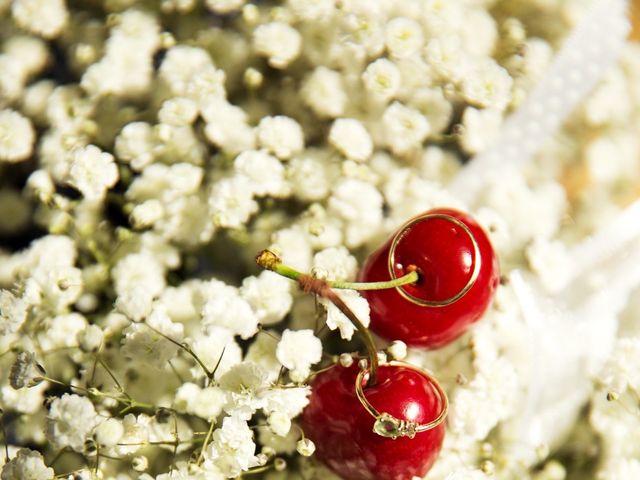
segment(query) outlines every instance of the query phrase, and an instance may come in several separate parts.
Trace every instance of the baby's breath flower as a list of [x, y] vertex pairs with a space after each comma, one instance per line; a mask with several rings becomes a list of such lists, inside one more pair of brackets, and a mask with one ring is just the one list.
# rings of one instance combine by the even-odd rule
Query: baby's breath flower
[[301, 330], [295, 331], [287, 329], [283, 332], [282, 337], [277, 346], [276, 355], [279, 361], [287, 368], [291, 371], [292, 378], [298, 381], [302, 381], [309, 375], [311, 365], [319, 362], [322, 357], [322, 342], [316, 337], [315, 337], [312, 330]]
[[355, 276], [357, 272], [357, 261], [343, 245], [338, 247], [330, 247], [316, 253], [313, 259], [313, 271], [316, 276], [332, 280], [339, 280], [343, 281], [352, 280]]
[[382, 119], [382, 123], [385, 131], [386, 143], [394, 154], [401, 155], [407, 153], [411, 150], [419, 147], [431, 131], [431, 127], [426, 117], [416, 110], [406, 106], [398, 102], [395, 102], [385, 110]]
[[421, 25], [414, 20], [404, 17], [398, 17], [391, 20], [386, 24], [385, 31], [385, 44], [387, 49], [392, 57], [401, 58], [406, 58], [416, 54], [422, 48], [424, 40]]
[[209, 9], [216, 13], [222, 14], [226, 14], [238, 10], [245, 4], [246, 0], [206, 0], [206, 4]]
[[112, 447], [119, 443], [123, 436], [125, 431], [122, 421], [116, 418], [107, 418], [107, 419], [98, 424], [95, 430], [95, 438], [99, 445], [106, 447]]
[[240, 295], [250, 304], [257, 317], [260, 324], [265, 325], [270, 325], [281, 321], [289, 311], [292, 305], [291, 284], [289, 280], [268, 271], [263, 271], [257, 276], [246, 277], [243, 281], [240, 291]]
[[93, 405], [89, 399], [75, 394], [63, 394], [62, 396], [53, 400], [49, 409], [48, 419], [47, 438], [54, 446], [54, 448], [61, 448], [68, 447], [78, 452], [83, 452], [85, 441], [96, 425], [98, 421], [97, 415]]
[[27, 302], [21, 298], [16, 296], [9, 291], [4, 289], [0, 291], [0, 335], [8, 335], [17, 332], [27, 319], [28, 308], [29, 306]]
[[279, 160], [263, 151], [248, 150], [241, 153], [234, 161], [234, 168], [237, 174], [241, 174], [248, 178], [251, 183], [251, 189], [256, 196], [263, 196], [268, 195], [276, 197], [285, 196], [289, 191], [288, 186], [284, 181], [284, 167]]
[[513, 80], [505, 69], [492, 60], [488, 59], [486, 61], [478, 62], [473, 67], [465, 76], [462, 82], [462, 92], [465, 99], [472, 104], [486, 108], [493, 108], [499, 110], [504, 110], [509, 104], [511, 100]]
[[47, 467], [40, 452], [35, 451], [25, 448], [18, 451], [16, 456], [3, 466], [0, 476], [1, 480], [53, 480], [54, 476], [54, 472], [53, 468]]
[[18, 25], [31, 32], [46, 38], [52, 38], [58, 36], [64, 28], [68, 20], [68, 12], [66, 8], [64, 0], [15, 0], [12, 5], [12, 15]]
[[253, 466], [257, 466], [259, 462], [255, 454], [256, 445], [253, 440], [253, 434], [249, 427], [245, 421], [233, 416], [229, 416], [224, 418], [221, 428], [216, 429], [213, 434], [213, 440], [206, 452], [205, 457], [205, 470], [210, 464], [221, 471], [225, 477], [231, 478], [236, 477]]
[[401, 77], [400, 72], [396, 65], [391, 61], [385, 58], [380, 58], [369, 64], [362, 75], [362, 78], [366, 89], [373, 94], [383, 100], [387, 100], [393, 98], [400, 89], [401, 81]]
[[358, 161], [365, 161], [370, 157], [373, 151], [373, 143], [369, 134], [360, 121], [353, 119], [342, 118], [336, 120], [333, 124], [330, 131], [328, 141], [337, 149], [348, 158]]
[[28, 159], [31, 155], [35, 138], [35, 133], [32, 125], [28, 118], [13, 110], [10, 109], [0, 110], [0, 162], [18, 162]]
[[270, 66], [280, 69], [286, 68], [299, 54], [301, 49], [302, 41], [301, 35], [297, 30], [285, 23], [276, 21], [258, 26], [254, 32], [253, 37], [253, 42], [254, 48], [258, 54], [267, 57]]
[[[350, 320], [331, 302], [325, 299], [320, 300], [327, 310], [327, 315], [326, 324], [331, 330], [339, 329], [341, 337], [347, 340], [351, 339], [356, 328]], [[340, 290], [336, 292], [347, 305], [366, 328], [369, 324], [370, 320], [370, 308], [368, 303], [356, 290]]]
[[341, 74], [320, 65], [306, 79], [300, 93], [306, 104], [320, 117], [334, 118], [343, 114], [348, 100], [343, 84], [343, 80]]
[[69, 183], [81, 192], [86, 199], [91, 200], [103, 200], [107, 190], [115, 185], [119, 177], [117, 167], [111, 154], [102, 151], [97, 147], [94, 144], [74, 151], [69, 172]]
[[359, 246], [372, 236], [382, 221], [382, 206], [383, 198], [379, 191], [371, 184], [360, 180], [347, 178], [341, 180], [334, 186], [329, 203], [329, 211], [336, 216], [344, 221], [345, 245], [351, 248]]
[[461, 137], [461, 144], [467, 153], [474, 154], [482, 151], [488, 148], [496, 139], [499, 133], [499, 129], [503, 120], [503, 115], [498, 109], [476, 109], [472, 107], [467, 107], [464, 112], [462, 122], [464, 128]]
[[181, 97], [176, 97], [167, 100], [163, 103], [158, 113], [158, 118], [160, 122], [177, 126], [188, 125], [194, 122], [198, 113], [198, 108], [195, 102], [187, 98]]
[[238, 228], [245, 224], [249, 219], [258, 209], [258, 204], [253, 198], [253, 194], [250, 181], [246, 177], [238, 175], [226, 178], [220, 180], [213, 185], [209, 198], [209, 205], [213, 219], [214, 225], [229, 228]]
[[314, 442], [307, 438], [303, 438], [297, 442], [296, 447], [296, 451], [303, 456], [308, 457], [314, 454], [316, 448]]
[[257, 128], [257, 135], [260, 146], [268, 150], [281, 159], [287, 159], [299, 152], [304, 148], [304, 135], [301, 127], [295, 120], [289, 117], [279, 115], [277, 116], [270, 116], [262, 118]]

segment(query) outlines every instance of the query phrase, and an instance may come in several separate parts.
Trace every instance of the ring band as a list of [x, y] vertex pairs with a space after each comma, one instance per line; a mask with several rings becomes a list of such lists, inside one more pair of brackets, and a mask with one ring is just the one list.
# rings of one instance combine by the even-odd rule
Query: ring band
[[369, 414], [375, 418], [373, 430], [377, 434], [387, 438], [395, 439], [399, 437], [405, 437], [414, 438], [417, 433], [428, 431], [436, 427], [442, 423], [447, 416], [449, 405], [447, 396], [438, 381], [431, 375], [415, 366], [405, 362], [397, 361], [390, 361], [383, 365], [400, 366], [411, 369], [419, 373], [429, 380], [440, 398], [442, 404], [442, 408], [438, 416], [430, 422], [423, 424], [419, 424], [415, 422], [396, 418], [385, 412], [379, 412], [367, 399], [364, 393], [362, 385], [365, 378], [371, 372], [369, 367], [361, 369], [356, 378], [356, 383], [355, 387], [356, 395], [362, 405]]
[[480, 263], [479, 246], [475, 237], [467, 225], [458, 219], [450, 215], [442, 213], [428, 213], [417, 217], [404, 224], [395, 236], [389, 250], [388, 261], [388, 268], [392, 280], [397, 278], [394, 270], [395, 260], [395, 253], [397, 246], [404, 236], [404, 234], [413, 224], [426, 219], [440, 218], [450, 222], [461, 228], [469, 237], [473, 246], [473, 256], [474, 268], [471, 276], [465, 286], [456, 294], [444, 300], [434, 301], [425, 300], [414, 296], [409, 293], [401, 286], [395, 287], [399, 294], [412, 303], [422, 306], [440, 307], [449, 305], [457, 301], [469, 291], [476, 281], [480, 271]]

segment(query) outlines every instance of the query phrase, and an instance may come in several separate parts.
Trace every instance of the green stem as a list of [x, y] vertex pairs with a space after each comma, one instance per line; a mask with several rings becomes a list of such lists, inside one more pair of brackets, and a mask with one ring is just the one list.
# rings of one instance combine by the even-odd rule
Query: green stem
[[[375, 385], [378, 365], [378, 358], [376, 345], [369, 331], [353, 312], [332, 288], [337, 283], [316, 278], [298, 271], [283, 264], [280, 258], [272, 252], [268, 250], [263, 250], [256, 258], [256, 262], [262, 267], [298, 282], [304, 291], [318, 295], [329, 300], [351, 321], [362, 336], [368, 354], [370, 373], [368, 383], [369, 387]], [[407, 275], [413, 275], [413, 283], [417, 278], [418, 272], [412, 272]], [[352, 283], [341, 283], [342, 287], [334, 287], [337, 288], [350, 288], [343, 285], [356, 285]]]
[[[334, 280], [325, 280], [329, 287], [339, 289], [368, 290], [380, 290], [393, 288], [416, 283], [419, 279], [419, 273], [415, 270], [411, 270], [410, 272], [401, 277], [386, 281], [372, 282], [346, 282]], [[264, 249], [256, 258], [256, 262], [262, 267], [280, 275], [295, 281], [298, 281], [307, 275], [282, 263], [280, 259], [272, 252]]]

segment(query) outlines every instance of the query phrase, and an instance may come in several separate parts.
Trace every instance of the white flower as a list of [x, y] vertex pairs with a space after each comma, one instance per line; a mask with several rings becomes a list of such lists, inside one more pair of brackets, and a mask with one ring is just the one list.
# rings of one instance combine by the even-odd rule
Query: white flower
[[96, 325], [88, 325], [87, 328], [77, 334], [77, 341], [81, 349], [86, 352], [94, 352], [98, 350], [102, 343], [104, 338], [104, 333], [100, 326]]
[[276, 435], [284, 437], [288, 434], [291, 428], [291, 422], [290, 418], [286, 415], [277, 411], [270, 414], [267, 419], [267, 423], [271, 429]]
[[445, 79], [456, 82], [462, 80], [468, 73], [470, 66], [470, 61], [461, 44], [459, 37], [450, 34], [434, 38], [429, 41], [425, 50], [425, 58], [440, 76]]
[[267, 413], [279, 412], [285, 414], [288, 418], [292, 419], [300, 414], [309, 402], [309, 397], [311, 390], [309, 386], [295, 387], [289, 385], [285, 388], [281, 388], [275, 387], [268, 390], [261, 395], [264, 401], [263, 410]]
[[[224, 374], [232, 367], [240, 362], [242, 358], [242, 351], [239, 345], [235, 342], [232, 333], [221, 327], [210, 327], [205, 335], [198, 335], [193, 341], [191, 346], [193, 351], [200, 359], [210, 372], [217, 366], [216, 375], [217, 379]], [[205, 374], [200, 366], [195, 366], [191, 371], [195, 378], [204, 378]]]
[[253, 46], [257, 53], [267, 58], [270, 66], [274, 68], [283, 69], [287, 67], [299, 54], [301, 49], [302, 41], [301, 35], [297, 30], [285, 23], [276, 21], [258, 26], [253, 33]]
[[335, 10], [335, 0], [287, 0], [287, 4], [292, 13], [301, 20], [308, 22], [321, 22], [331, 17]]
[[233, 416], [224, 417], [223, 423], [221, 428], [215, 430], [212, 436], [213, 440], [205, 455], [205, 469], [207, 468], [207, 464], [211, 463], [216, 467], [228, 478], [236, 477], [250, 468], [259, 464], [255, 451], [256, 446], [253, 440], [253, 433], [245, 421]]
[[329, 202], [329, 212], [344, 221], [345, 243], [347, 247], [352, 248], [358, 247], [375, 234], [382, 221], [382, 210], [383, 198], [379, 191], [371, 184], [357, 179], [347, 178], [338, 181], [334, 187]]
[[78, 269], [71, 266], [56, 265], [46, 266], [40, 267], [37, 271], [33, 272], [32, 277], [38, 285], [43, 304], [55, 311], [61, 311], [66, 307], [76, 301], [80, 296], [83, 290], [82, 272]]
[[293, 283], [289, 280], [269, 271], [263, 271], [257, 277], [253, 276], [245, 278], [240, 289], [240, 294], [251, 306], [257, 317], [259, 322], [263, 325], [270, 325], [281, 321], [291, 308], [292, 302], [291, 287]]
[[118, 443], [114, 448], [118, 455], [126, 455], [131, 454], [143, 447], [143, 443], [148, 440], [150, 431], [149, 427], [151, 418], [145, 414], [141, 414], [136, 417], [134, 414], [127, 414], [124, 418], [122, 422], [124, 429], [124, 433]]
[[296, 447], [297, 452], [303, 456], [307, 457], [313, 455], [316, 449], [315, 444], [311, 440], [307, 438], [303, 438], [297, 442]]
[[632, 459], [619, 459], [605, 470], [598, 473], [597, 480], [623, 480], [636, 478], [640, 478], [640, 460], [631, 458]]
[[472, 469], [466, 467], [455, 471], [446, 476], [445, 480], [484, 480], [488, 478], [482, 471], [477, 469]]
[[246, 0], [206, 0], [206, 6], [211, 10], [216, 13], [222, 14], [226, 14], [240, 9], [244, 5]]
[[495, 141], [498, 136], [503, 119], [502, 113], [496, 109], [476, 109], [472, 107], [467, 107], [464, 111], [462, 122], [464, 129], [460, 140], [462, 146], [467, 153], [474, 154], [482, 151], [488, 148]]
[[66, 347], [78, 347], [77, 336], [87, 328], [87, 319], [79, 313], [73, 312], [65, 315], [59, 315], [53, 318], [50, 323], [49, 328], [38, 336], [39, 342], [43, 349], [48, 350]]
[[125, 125], [115, 140], [115, 152], [118, 159], [129, 163], [135, 171], [139, 171], [152, 162], [154, 158], [154, 147], [156, 142], [151, 125], [145, 122], [132, 122]]
[[449, 424], [452, 431], [460, 435], [466, 435], [470, 438], [476, 440], [483, 440], [497, 423], [513, 415], [518, 385], [518, 377], [513, 365], [503, 358], [498, 358], [494, 360], [489, 360], [482, 365], [478, 374], [466, 387], [456, 390], [451, 403], [452, 409], [449, 420]]
[[346, 157], [358, 161], [364, 161], [368, 159], [373, 151], [373, 142], [368, 132], [361, 122], [355, 119], [342, 118], [334, 121], [330, 130], [328, 141]]
[[618, 393], [623, 393], [629, 387], [635, 390], [640, 390], [640, 363], [640, 337], [629, 337], [619, 339], [616, 344], [600, 375], [599, 376], [601, 380], [609, 389]]
[[[339, 329], [341, 337], [347, 340], [351, 339], [356, 328], [353, 324], [330, 300], [324, 298], [319, 301], [324, 305], [327, 310], [327, 315], [326, 324], [332, 330]], [[344, 301], [347, 306], [355, 315], [365, 327], [368, 327], [370, 320], [370, 308], [368, 303], [356, 290], [336, 290], [337, 295]]]
[[220, 377], [219, 383], [221, 388], [225, 390], [226, 398], [224, 409], [230, 415], [239, 417], [244, 420], [249, 420], [257, 410], [263, 408], [265, 404], [262, 394], [265, 392], [268, 386], [268, 373], [264, 368], [257, 364], [246, 361], [235, 365], [227, 372]]
[[276, 356], [276, 349], [279, 338], [279, 333], [268, 329], [265, 334], [256, 336], [253, 342], [250, 346], [244, 358], [245, 362], [249, 362], [254, 363], [262, 367], [267, 373], [267, 377], [268, 381], [273, 382], [277, 380], [281, 366]]
[[223, 98], [216, 97], [208, 100], [202, 108], [202, 115], [206, 122], [204, 131], [207, 138], [215, 145], [232, 154], [240, 153], [244, 150], [253, 149], [255, 146], [255, 130], [247, 123], [247, 114], [243, 109], [231, 104]]
[[27, 180], [27, 188], [34, 193], [40, 201], [47, 203], [55, 192], [55, 186], [49, 173], [43, 169], [38, 169], [31, 173]]
[[312, 251], [309, 236], [301, 229], [295, 227], [279, 230], [273, 234], [271, 243], [268, 248], [281, 258], [284, 263], [301, 271], [308, 271], [311, 266]]
[[286, 175], [291, 185], [293, 195], [304, 201], [314, 201], [323, 199], [329, 194], [330, 184], [326, 163], [307, 149], [304, 153], [290, 160], [287, 166]]
[[215, 183], [212, 188], [208, 200], [215, 226], [230, 228], [238, 228], [245, 224], [249, 219], [258, 209], [258, 204], [253, 198], [253, 194], [250, 181], [246, 177], [237, 175], [232, 177], [224, 178]]
[[217, 418], [221, 412], [226, 401], [225, 392], [219, 387], [211, 387], [201, 388], [194, 383], [186, 382], [179, 387], [175, 395], [174, 401], [176, 408], [187, 413], [209, 420]]
[[151, 226], [163, 217], [164, 211], [162, 203], [155, 199], [150, 199], [139, 204], [134, 207], [130, 215], [130, 219], [133, 227], [137, 229], [143, 229]]
[[394, 340], [389, 346], [386, 350], [391, 357], [395, 360], [404, 360], [407, 355], [407, 345], [403, 341], [399, 340]]
[[93, 405], [89, 399], [75, 394], [63, 394], [62, 396], [53, 400], [49, 409], [47, 435], [48, 440], [52, 443], [53, 447], [58, 449], [68, 447], [78, 452], [84, 451], [84, 442], [95, 427], [98, 421], [98, 417]]
[[304, 148], [304, 135], [301, 127], [298, 122], [291, 118], [286, 116], [279, 115], [277, 116], [270, 116], [262, 118], [257, 128], [257, 135], [260, 146], [275, 154], [278, 158], [287, 159], [299, 152]]
[[485, 61], [477, 62], [474, 66], [464, 77], [462, 81], [462, 92], [465, 99], [472, 104], [485, 108], [493, 108], [499, 110], [503, 110], [509, 105], [512, 96], [511, 92], [513, 80], [506, 70], [491, 59], [486, 59]]
[[276, 350], [276, 355], [278, 359], [285, 367], [289, 369], [294, 380], [301, 381], [305, 379], [309, 374], [311, 365], [319, 362], [322, 357], [322, 342], [316, 337], [315, 337], [312, 330], [304, 330], [294, 331], [286, 329], [283, 333]]
[[419, 52], [423, 45], [424, 40], [422, 30], [420, 24], [414, 20], [404, 17], [398, 17], [389, 21], [385, 27], [385, 46], [392, 57], [401, 58], [407, 58]]
[[120, 441], [124, 434], [125, 429], [121, 420], [116, 418], [109, 418], [99, 423], [95, 430], [96, 441], [102, 446], [107, 447], [113, 447]]
[[[159, 78], [169, 89], [174, 96], [181, 96], [186, 92], [189, 84], [199, 71], [211, 69], [214, 67], [210, 56], [204, 49], [185, 45], [177, 45], [168, 50], [159, 70]], [[222, 87], [222, 94], [224, 94], [223, 84], [219, 86]]]
[[305, 102], [319, 117], [334, 118], [342, 115], [347, 104], [348, 99], [344, 88], [341, 74], [323, 66], [319, 66], [306, 79], [300, 93]]
[[117, 296], [116, 306], [133, 319], [138, 321], [149, 313], [153, 299], [161, 293], [165, 286], [164, 268], [159, 262], [157, 257], [148, 252], [143, 252], [127, 255], [118, 261], [111, 271]]
[[383, 100], [388, 100], [394, 97], [400, 88], [401, 84], [401, 77], [400, 72], [396, 65], [391, 61], [385, 58], [380, 58], [369, 64], [363, 73], [362, 78], [366, 89], [373, 94]]
[[126, 96], [133, 96], [147, 91], [151, 83], [153, 71], [153, 54], [160, 44], [160, 28], [156, 17], [152, 14], [139, 9], [129, 9], [122, 12], [118, 17], [118, 21], [111, 31], [105, 47], [105, 55], [101, 60], [89, 66], [82, 77], [81, 84], [85, 90], [98, 95], [112, 94]]
[[53, 480], [54, 476], [54, 470], [45, 465], [43, 455], [39, 452], [24, 448], [18, 451], [15, 457], [5, 464], [0, 475], [0, 480]]
[[263, 151], [247, 150], [238, 155], [234, 162], [234, 168], [237, 174], [243, 175], [249, 179], [253, 193], [257, 196], [263, 196], [268, 195], [276, 197], [286, 196], [289, 190], [287, 185], [284, 180], [284, 167], [279, 160]]
[[0, 162], [17, 162], [25, 160], [31, 156], [35, 137], [35, 132], [29, 119], [20, 114], [20, 113], [10, 109], [0, 110]]
[[35, 386], [27, 388], [21, 388], [17, 390], [11, 386], [5, 385], [0, 390], [0, 401], [5, 409], [10, 409], [16, 412], [26, 414], [35, 414], [41, 410], [43, 404], [45, 391], [49, 388], [48, 382], [42, 382]]
[[198, 114], [198, 107], [196, 103], [190, 99], [182, 97], [175, 97], [164, 101], [158, 113], [158, 120], [162, 123], [178, 126], [188, 125], [194, 122]]
[[385, 133], [386, 143], [393, 153], [400, 155], [404, 154], [415, 148], [419, 147], [431, 131], [431, 127], [426, 117], [417, 110], [406, 106], [398, 102], [395, 102], [387, 108], [383, 114], [382, 123]]
[[179, 347], [164, 337], [168, 337], [175, 342], [181, 342], [183, 337], [183, 324], [171, 322], [163, 305], [157, 303], [146, 320], [147, 325], [134, 323], [122, 331], [124, 335], [121, 351], [122, 355], [142, 361], [151, 366], [161, 369], [167, 367], [167, 362], [175, 356]]
[[566, 284], [571, 272], [570, 256], [564, 243], [560, 241], [552, 241], [542, 238], [536, 237], [532, 243], [527, 247], [525, 254], [528, 262], [532, 270], [538, 274], [545, 288], [550, 292], [559, 292]]
[[258, 318], [247, 301], [240, 296], [237, 289], [220, 282], [211, 296], [204, 306], [202, 313], [203, 325], [205, 327], [214, 325], [224, 327], [234, 334], [241, 336], [244, 340], [252, 337], [258, 330]]
[[355, 277], [357, 270], [357, 261], [344, 246], [327, 248], [315, 254], [313, 260], [313, 271], [316, 276], [323, 278], [342, 281], [351, 280]]
[[93, 145], [89, 145], [86, 147], [77, 149], [73, 152], [68, 182], [82, 193], [84, 197], [90, 200], [102, 200], [107, 190], [115, 185], [119, 177], [117, 167], [111, 154], [102, 151], [97, 147]]
[[62, 31], [67, 23], [69, 14], [66, 8], [64, 0], [15, 0], [12, 5], [12, 15], [18, 25], [31, 32], [42, 36], [46, 38], [52, 38], [58, 36]]
[[28, 303], [21, 298], [16, 296], [9, 291], [4, 289], [0, 291], [0, 335], [2, 336], [11, 334], [17, 332], [26, 320], [27, 316]]

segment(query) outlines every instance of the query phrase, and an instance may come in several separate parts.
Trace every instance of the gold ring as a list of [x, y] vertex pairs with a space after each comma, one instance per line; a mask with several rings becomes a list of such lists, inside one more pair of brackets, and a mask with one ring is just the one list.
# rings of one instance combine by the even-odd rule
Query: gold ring
[[397, 246], [411, 226], [416, 223], [425, 219], [432, 218], [439, 218], [450, 222], [461, 228], [469, 237], [473, 246], [473, 256], [474, 268], [471, 276], [465, 286], [456, 294], [444, 300], [434, 301], [425, 300], [414, 296], [409, 293], [401, 286], [395, 287], [399, 294], [412, 303], [422, 306], [440, 307], [449, 305], [457, 301], [468, 292], [475, 283], [479, 274], [481, 261], [479, 253], [479, 246], [475, 237], [466, 224], [451, 215], [440, 213], [428, 213], [417, 217], [404, 224], [395, 236], [391, 245], [388, 258], [388, 267], [391, 279], [396, 279], [397, 277], [394, 271], [395, 259], [395, 253]]
[[415, 366], [405, 362], [397, 361], [390, 361], [383, 365], [400, 366], [411, 369], [421, 374], [431, 382], [438, 395], [442, 404], [442, 408], [438, 416], [430, 422], [421, 424], [408, 420], [399, 419], [385, 412], [379, 412], [367, 399], [364, 393], [362, 386], [365, 376], [369, 375], [370, 371], [369, 367], [360, 370], [356, 378], [356, 382], [355, 389], [357, 397], [367, 412], [375, 418], [373, 428], [373, 432], [384, 437], [394, 439], [401, 437], [405, 437], [414, 438], [417, 433], [424, 432], [434, 428], [441, 424], [447, 416], [449, 405], [447, 396], [438, 381], [431, 375]]

